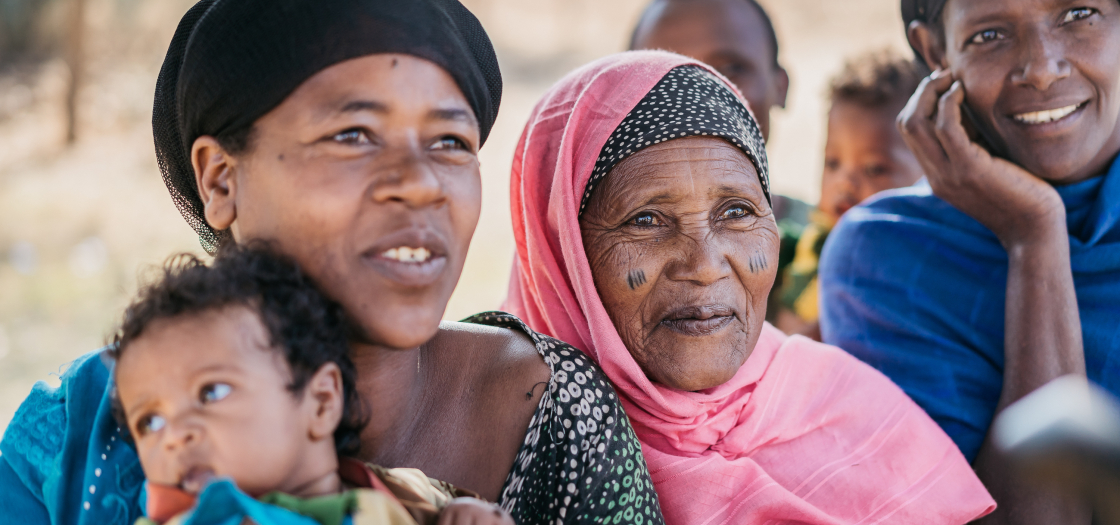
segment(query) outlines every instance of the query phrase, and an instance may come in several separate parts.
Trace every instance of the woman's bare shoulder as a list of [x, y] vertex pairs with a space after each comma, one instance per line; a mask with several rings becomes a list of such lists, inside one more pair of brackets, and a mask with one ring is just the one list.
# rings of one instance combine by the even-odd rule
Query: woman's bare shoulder
[[510, 377], [531, 378], [537, 381], [548, 381], [551, 375], [550, 369], [537, 349], [535, 342], [525, 332], [511, 327], [463, 322], [446, 322], [441, 323], [439, 332], [429, 345], [452, 354], [452, 360], [463, 360], [462, 364], [487, 375], [495, 374]]

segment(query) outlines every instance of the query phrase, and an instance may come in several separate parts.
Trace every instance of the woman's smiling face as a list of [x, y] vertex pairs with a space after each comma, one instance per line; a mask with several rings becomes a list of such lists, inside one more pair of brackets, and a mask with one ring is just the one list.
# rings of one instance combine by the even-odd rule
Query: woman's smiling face
[[594, 192], [580, 221], [582, 237], [598, 293], [625, 346], [652, 381], [681, 390], [694, 391], [715, 387], [731, 379], [749, 356], [758, 339], [765, 315], [766, 299], [776, 277], [779, 234], [755, 168], [743, 152], [720, 138], [691, 137], [665, 142], [640, 151], [616, 166]]
[[480, 212], [481, 184], [477, 153], [481, 136], [475, 116], [451, 75], [430, 62], [406, 55], [373, 55], [343, 62], [321, 71], [303, 83], [283, 103], [256, 121], [248, 150], [230, 157], [210, 136], [196, 140], [192, 156], [206, 208], [206, 220], [217, 230], [230, 229], [238, 243], [258, 238], [275, 242], [282, 252], [294, 258], [330, 297], [340, 302], [361, 330], [361, 339], [396, 348], [413, 348], [435, 335], [443, 312], [459, 277]]
[[1103, 173], [1120, 150], [1120, 60], [1116, 60], [1120, 44], [1120, 4], [1114, 0], [949, 0], [942, 15], [943, 48], [924, 53], [928, 62], [949, 70], [964, 84], [968, 103], [997, 149], [1003, 149], [1009, 159], [1043, 179], [1059, 184], [1076, 182]]

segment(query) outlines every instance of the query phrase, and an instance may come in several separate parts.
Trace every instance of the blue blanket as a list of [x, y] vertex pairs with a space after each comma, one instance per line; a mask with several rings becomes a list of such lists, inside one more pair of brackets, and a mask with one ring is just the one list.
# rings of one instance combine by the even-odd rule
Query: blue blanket
[[[971, 462], [987, 434], [1002, 388], [1004, 353], [1004, 312], [1008, 262], [1006, 253], [990, 230], [933, 195], [925, 182], [912, 187], [885, 193], [849, 211], [830, 236], [820, 263], [821, 328], [824, 341], [843, 348], [888, 375], [939, 423]], [[1066, 205], [1072, 267], [1080, 311], [1088, 378], [1120, 396], [1120, 158], [1106, 175], [1057, 189]]]

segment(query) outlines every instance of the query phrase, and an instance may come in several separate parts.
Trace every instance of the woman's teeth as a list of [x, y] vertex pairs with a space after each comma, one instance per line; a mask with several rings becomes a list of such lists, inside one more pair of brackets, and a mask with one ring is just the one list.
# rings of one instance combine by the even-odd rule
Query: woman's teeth
[[382, 253], [382, 256], [389, 259], [407, 263], [421, 263], [425, 262], [431, 258], [431, 253], [428, 249], [422, 248], [399, 247], [390, 249]]
[[1056, 109], [1014, 115], [1013, 118], [1021, 123], [1030, 124], [1041, 124], [1053, 122], [1063, 119], [1073, 113], [1080, 108], [1082, 104], [1076, 104]]

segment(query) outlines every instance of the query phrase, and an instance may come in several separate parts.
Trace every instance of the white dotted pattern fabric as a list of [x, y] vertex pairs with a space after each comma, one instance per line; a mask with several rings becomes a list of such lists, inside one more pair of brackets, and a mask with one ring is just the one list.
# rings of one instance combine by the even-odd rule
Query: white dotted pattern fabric
[[701, 67], [690, 65], [674, 68], [660, 81], [624, 119], [605, 144], [583, 195], [580, 208], [582, 214], [595, 188], [616, 165], [644, 148], [669, 140], [694, 136], [712, 136], [725, 139], [744, 151], [756, 169], [768, 202], [771, 200], [764, 140], [756, 122], [737, 95], [724, 82]]

